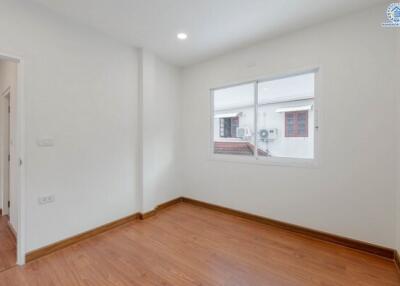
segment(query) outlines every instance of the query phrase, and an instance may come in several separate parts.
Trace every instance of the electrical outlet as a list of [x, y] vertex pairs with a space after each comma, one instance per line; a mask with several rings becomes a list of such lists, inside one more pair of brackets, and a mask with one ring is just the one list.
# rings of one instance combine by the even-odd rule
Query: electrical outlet
[[49, 195], [47, 196], [43, 196], [39, 197], [39, 199], [38, 200], [40, 205], [48, 204], [49, 203], [53, 203], [55, 200], [55, 196], [53, 195]]

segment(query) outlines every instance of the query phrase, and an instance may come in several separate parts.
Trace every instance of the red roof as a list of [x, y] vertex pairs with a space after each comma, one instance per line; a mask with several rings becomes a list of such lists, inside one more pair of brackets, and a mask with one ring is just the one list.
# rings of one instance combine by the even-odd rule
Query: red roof
[[[243, 155], [247, 155], [251, 156], [254, 155], [254, 145], [249, 142], [214, 142], [214, 153], [217, 154], [224, 154]], [[262, 156], [266, 156], [269, 155], [265, 151], [258, 149], [258, 154]]]

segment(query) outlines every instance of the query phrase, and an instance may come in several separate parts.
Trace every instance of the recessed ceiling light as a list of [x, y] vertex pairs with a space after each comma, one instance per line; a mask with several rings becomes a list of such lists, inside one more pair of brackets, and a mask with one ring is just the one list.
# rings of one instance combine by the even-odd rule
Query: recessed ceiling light
[[189, 36], [185, 33], [178, 33], [177, 36], [178, 39], [182, 40], [186, 40], [188, 37]]

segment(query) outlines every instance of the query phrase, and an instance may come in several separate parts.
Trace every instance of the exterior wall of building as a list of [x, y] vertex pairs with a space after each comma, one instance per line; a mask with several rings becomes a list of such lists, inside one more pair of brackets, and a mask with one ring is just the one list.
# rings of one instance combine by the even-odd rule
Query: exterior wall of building
[[[315, 104], [313, 99], [308, 99], [306, 100], [297, 101], [260, 105], [258, 112], [258, 131], [265, 129], [277, 129], [277, 139], [264, 141], [258, 140], [258, 148], [264, 151], [268, 151], [271, 156], [276, 157], [305, 158], [310, 159], [314, 157], [314, 109], [308, 110], [308, 137], [285, 137], [285, 112], [277, 112], [277, 109], [282, 108], [303, 106]], [[254, 124], [255, 116], [254, 116], [254, 107], [247, 107], [240, 109], [234, 109], [219, 111], [214, 114], [218, 115], [232, 113], [239, 113], [239, 128], [249, 128], [252, 136], [244, 139], [238, 138], [221, 138], [219, 131], [219, 118], [214, 118], [214, 141], [246, 141], [254, 143], [255, 135]]]

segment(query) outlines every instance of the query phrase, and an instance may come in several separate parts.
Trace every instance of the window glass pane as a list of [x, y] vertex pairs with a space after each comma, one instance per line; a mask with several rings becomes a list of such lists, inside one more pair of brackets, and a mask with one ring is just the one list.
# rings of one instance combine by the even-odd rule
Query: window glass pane
[[260, 82], [258, 86], [258, 102], [257, 133], [258, 155], [262, 157], [277, 157], [314, 159], [314, 87], [315, 73], [310, 73], [301, 75], [268, 81]]
[[225, 154], [247, 156], [254, 156], [254, 144], [255, 140], [254, 119], [254, 100], [255, 92], [253, 83], [215, 90], [214, 93], [214, 112], [213, 116], [214, 124], [213, 140], [214, 144], [214, 154]]

